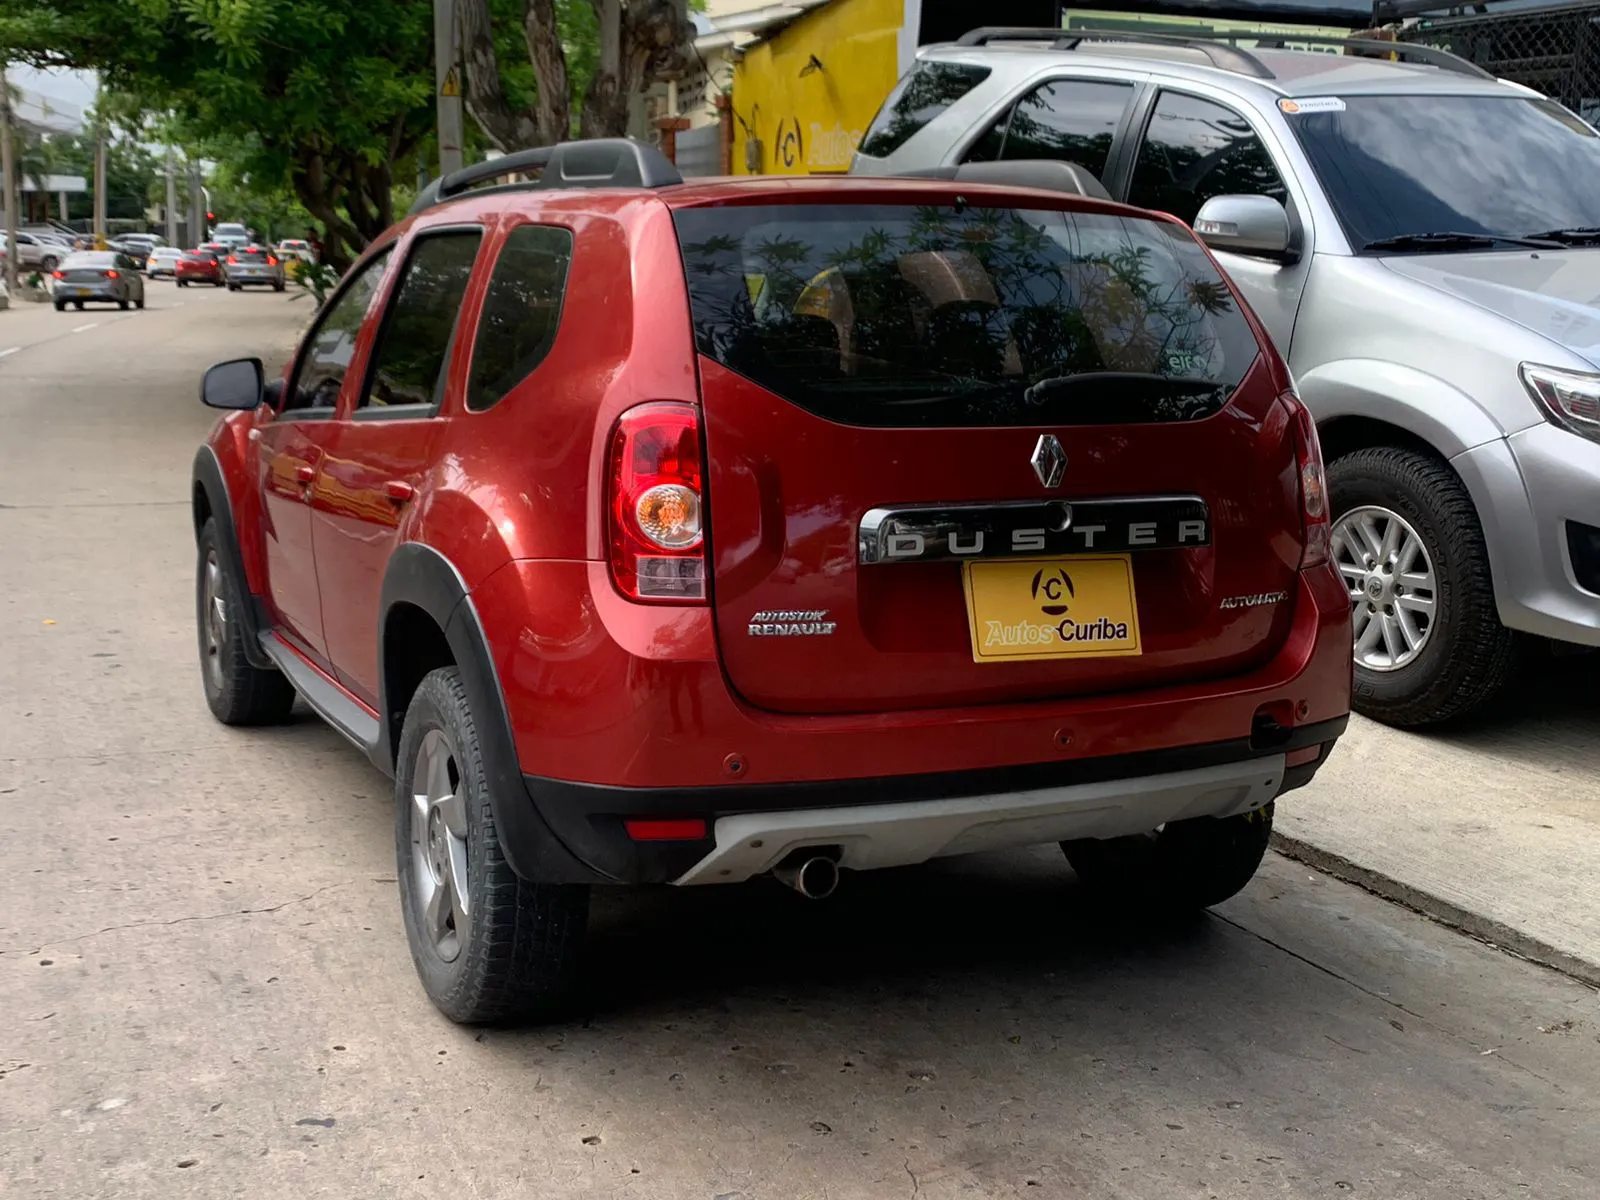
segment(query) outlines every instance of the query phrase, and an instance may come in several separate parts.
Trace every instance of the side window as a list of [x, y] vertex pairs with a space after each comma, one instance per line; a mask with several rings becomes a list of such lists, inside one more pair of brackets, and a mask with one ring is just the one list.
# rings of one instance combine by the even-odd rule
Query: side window
[[548, 353], [558, 329], [573, 244], [572, 234], [564, 228], [524, 225], [511, 231], [494, 267], [474, 344], [466, 404], [470, 410], [481, 411], [493, 406], [536, 367]]
[[408, 405], [436, 405], [441, 398], [459, 311], [481, 240], [479, 230], [423, 235], [416, 240], [395, 287], [376, 342], [366, 388], [358, 403], [359, 408]]
[[345, 374], [351, 361], [362, 321], [382, 280], [391, 252], [386, 250], [364, 266], [322, 316], [306, 342], [293, 384], [285, 393], [284, 410], [331, 409], [335, 406]]
[[1082, 80], [1055, 80], [1037, 88], [1017, 101], [1010, 114], [980, 139], [968, 156], [969, 161], [1036, 159], [1072, 161], [1093, 173], [1098, 180], [1104, 177], [1114, 137], [1134, 94], [1130, 84]]
[[1261, 194], [1285, 201], [1288, 193], [1271, 157], [1247, 121], [1235, 111], [1214, 102], [1174, 92], [1162, 92], [1155, 105], [1136, 160], [1128, 204], [1170, 213], [1191, 224], [1205, 201], [1219, 195]]
[[915, 134], [989, 76], [989, 68], [968, 64], [933, 61], [918, 62], [896, 85], [869, 127], [859, 146], [860, 153], [877, 158], [887, 157]]

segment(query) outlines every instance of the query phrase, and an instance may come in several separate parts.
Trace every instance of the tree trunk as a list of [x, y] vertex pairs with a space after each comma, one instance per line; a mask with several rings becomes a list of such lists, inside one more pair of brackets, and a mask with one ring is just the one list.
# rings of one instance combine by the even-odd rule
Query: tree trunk
[[571, 133], [571, 112], [570, 89], [565, 52], [558, 25], [554, 0], [527, 0], [524, 23], [524, 33], [535, 75], [537, 89], [536, 114], [539, 140], [526, 145], [546, 145], [567, 140]]
[[621, 0], [592, 0], [599, 23], [599, 62], [585, 99], [580, 121], [581, 137], [626, 136], [628, 129], [631, 102], [651, 81], [682, 77], [686, 73], [693, 34], [688, 20], [685, 0], [630, 0], [625, 8]]
[[[539, 122], [534, 115], [513, 108], [507, 99], [501, 82], [488, 0], [457, 0], [465, 74], [464, 96], [466, 107], [490, 141], [504, 152], [541, 144]], [[547, 91], [545, 78], [541, 71], [538, 79], [541, 104]], [[565, 96], [564, 59], [560, 95]], [[559, 39], [555, 39], [556, 51], [560, 55]]]

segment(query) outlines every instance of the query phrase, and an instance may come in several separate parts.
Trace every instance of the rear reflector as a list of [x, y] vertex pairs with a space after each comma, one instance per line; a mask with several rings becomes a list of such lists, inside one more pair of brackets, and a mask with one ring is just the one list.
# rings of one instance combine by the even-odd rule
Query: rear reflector
[[628, 836], [635, 841], [674, 841], [703, 840], [707, 835], [707, 824], [705, 819], [669, 819], [665, 820], [651, 819], [624, 820], [624, 825]]
[[1286, 768], [1292, 768], [1316, 762], [1323, 748], [1319, 745], [1289, 751], [1286, 756]]

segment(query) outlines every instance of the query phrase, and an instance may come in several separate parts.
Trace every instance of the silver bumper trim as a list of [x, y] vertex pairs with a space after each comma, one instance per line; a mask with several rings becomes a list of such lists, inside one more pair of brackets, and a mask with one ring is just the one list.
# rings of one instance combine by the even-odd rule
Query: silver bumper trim
[[1145, 832], [1171, 821], [1204, 816], [1225, 817], [1262, 807], [1277, 795], [1284, 780], [1285, 758], [1280, 754], [1188, 771], [1021, 792], [886, 804], [749, 813], [719, 818], [714, 825], [715, 848], [674, 883], [681, 885], [739, 882], [770, 870], [793, 850], [815, 846], [838, 846], [843, 868], [866, 869], [914, 864], [938, 857], [1081, 838], [1105, 838]]

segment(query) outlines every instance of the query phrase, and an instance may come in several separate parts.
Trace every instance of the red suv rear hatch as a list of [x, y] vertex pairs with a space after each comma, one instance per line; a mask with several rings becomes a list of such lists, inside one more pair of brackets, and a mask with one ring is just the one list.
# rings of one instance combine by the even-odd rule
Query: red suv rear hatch
[[1001, 207], [974, 193], [945, 204], [776, 203], [677, 210], [700, 360], [714, 604], [723, 666], [734, 687], [753, 704], [782, 712], [829, 713], [1000, 702], [1146, 688], [1238, 673], [1268, 658], [1286, 636], [1303, 540], [1295, 434], [1249, 323], [1207, 256], [1182, 227], [1127, 214]]

